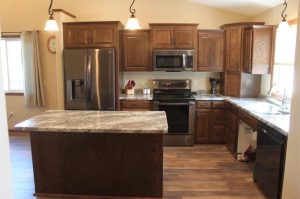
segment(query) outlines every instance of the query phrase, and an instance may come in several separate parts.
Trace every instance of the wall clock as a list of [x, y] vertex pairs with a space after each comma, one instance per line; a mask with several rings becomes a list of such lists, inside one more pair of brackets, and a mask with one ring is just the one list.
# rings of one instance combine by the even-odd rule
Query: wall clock
[[47, 42], [47, 47], [49, 52], [53, 54], [57, 53], [56, 52], [56, 37], [55, 36], [51, 36], [51, 38], [50, 36]]

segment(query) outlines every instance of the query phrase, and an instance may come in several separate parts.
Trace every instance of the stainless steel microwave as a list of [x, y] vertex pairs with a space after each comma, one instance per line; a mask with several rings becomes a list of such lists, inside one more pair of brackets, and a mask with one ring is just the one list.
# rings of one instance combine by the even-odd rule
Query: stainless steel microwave
[[189, 71], [194, 69], [195, 63], [195, 51], [193, 50], [154, 50], [153, 53], [153, 64], [154, 70], [161, 71]]

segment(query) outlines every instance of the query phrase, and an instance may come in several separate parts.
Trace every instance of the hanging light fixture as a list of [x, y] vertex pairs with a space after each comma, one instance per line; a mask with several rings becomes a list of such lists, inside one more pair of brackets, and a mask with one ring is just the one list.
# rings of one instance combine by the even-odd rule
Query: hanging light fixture
[[287, 1], [285, 0], [283, 5], [284, 7], [284, 8], [281, 14], [282, 18], [282, 20], [279, 24], [277, 30], [280, 31], [284, 31], [289, 29], [289, 25], [287, 21], [286, 20], [287, 14], [284, 14], [285, 10], [286, 12], [287, 6]]
[[48, 12], [50, 16], [46, 23], [44, 30], [47, 31], [59, 31], [59, 29], [58, 25], [56, 21], [53, 17], [54, 11], [53, 13], [52, 8], [53, 0], [51, 0], [49, 7]]
[[127, 24], [125, 28], [126, 29], [134, 30], [137, 29], [141, 29], [141, 28], [137, 19], [135, 16], [135, 14], [136, 10], [134, 9], [132, 9], [133, 3], [134, 5], [135, 0], [133, 0], [133, 2], [131, 4], [130, 9], [129, 9], [131, 13], [131, 17], [128, 19]]

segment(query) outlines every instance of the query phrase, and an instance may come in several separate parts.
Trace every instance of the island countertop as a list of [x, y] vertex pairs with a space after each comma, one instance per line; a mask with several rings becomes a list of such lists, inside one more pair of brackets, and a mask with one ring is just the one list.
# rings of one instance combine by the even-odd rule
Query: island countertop
[[20, 123], [15, 126], [15, 130], [19, 131], [40, 132], [70, 132], [93, 133], [128, 133], [161, 134], [167, 133], [168, 127], [167, 120], [165, 112], [159, 111], [134, 112], [130, 111], [88, 111], [54, 110], [50, 110], [25, 121]]

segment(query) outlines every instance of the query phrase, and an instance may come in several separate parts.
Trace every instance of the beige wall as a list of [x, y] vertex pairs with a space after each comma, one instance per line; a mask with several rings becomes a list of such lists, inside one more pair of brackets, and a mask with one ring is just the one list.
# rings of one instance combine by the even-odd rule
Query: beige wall
[[[187, 0], [140, 0], [135, 2], [136, 14], [143, 28], [148, 28], [148, 23], [161, 23], [165, 22], [176, 23], [199, 23], [199, 28], [216, 28], [225, 23], [244, 21], [250, 20], [249, 18], [241, 15], [202, 5], [191, 2]], [[45, 1], [27, 0], [26, 2], [19, 0], [10, 0], [2, 3], [0, 10], [0, 16], [3, 20], [2, 27], [2, 31], [21, 31], [34, 29], [43, 30], [44, 24], [48, 17], [47, 13], [49, 2]], [[54, 1], [54, 8], [61, 8], [66, 10], [77, 16], [77, 21], [107, 21], [114, 20], [121, 21], [124, 25], [130, 15], [129, 8], [131, 0], [89, 0], [81, 1], [62, 0], [58, 1]], [[40, 35], [41, 45], [41, 58], [43, 71], [42, 74], [44, 82], [47, 109], [59, 109], [63, 108], [63, 95], [61, 55], [61, 51], [59, 49], [56, 55], [51, 54], [46, 50], [47, 39], [54, 34], [42, 31]], [[7, 102], [8, 115], [10, 111], [15, 111], [15, 119], [9, 123], [11, 128], [17, 122], [35, 114], [41, 110], [26, 109], [23, 105], [23, 97], [8, 97]], [[207, 80], [209, 76], [214, 75], [209, 73], [195, 73], [190, 76], [196, 81], [194, 89], [201, 89], [208, 84]], [[143, 73], [142, 77], [146, 79], [161, 77], [156, 73]], [[143, 81], [139, 76], [135, 76], [135, 73], [127, 73], [127, 78], [137, 79], [139, 83]], [[65, 20], [63, 16], [55, 14], [56, 19], [60, 21], [69, 21], [69, 19]], [[179, 78], [190, 78], [185, 73], [175, 74]], [[61, 32], [56, 34], [57, 38], [61, 37]], [[168, 78], [171, 74], [165, 75]]]
[[[300, 97], [300, 24], [298, 20], [297, 48], [296, 51], [295, 66], [294, 87], [292, 103], [292, 108], [290, 128], [290, 133], [288, 139], [287, 153], [285, 171], [284, 182], [283, 195], [283, 199], [296, 199], [300, 198], [299, 180], [300, 178], [300, 157], [299, 153], [300, 149], [300, 125], [299, 121], [300, 115], [300, 103], [299, 105]], [[300, 12], [298, 17], [300, 19]], [[299, 7], [300, 10], [300, 4]]]
[[[279, 5], [266, 11], [252, 18], [251, 20], [256, 21], [264, 21], [269, 25], [275, 25], [279, 24], [282, 19], [281, 14], [281, 13], [283, 9], [283, 5]], [[287, 16], [287, 20], [291, 20], [297, 18], [298, 16], [298, 4], [299, 0], [288, 0], [288, 6], [286, 12]], [[261, 94], [267, 94], [268, 89], [269, 90], [271, 82], [271, 76], [269, 75], [262, 75], [262, 81], [261, 90]]]

